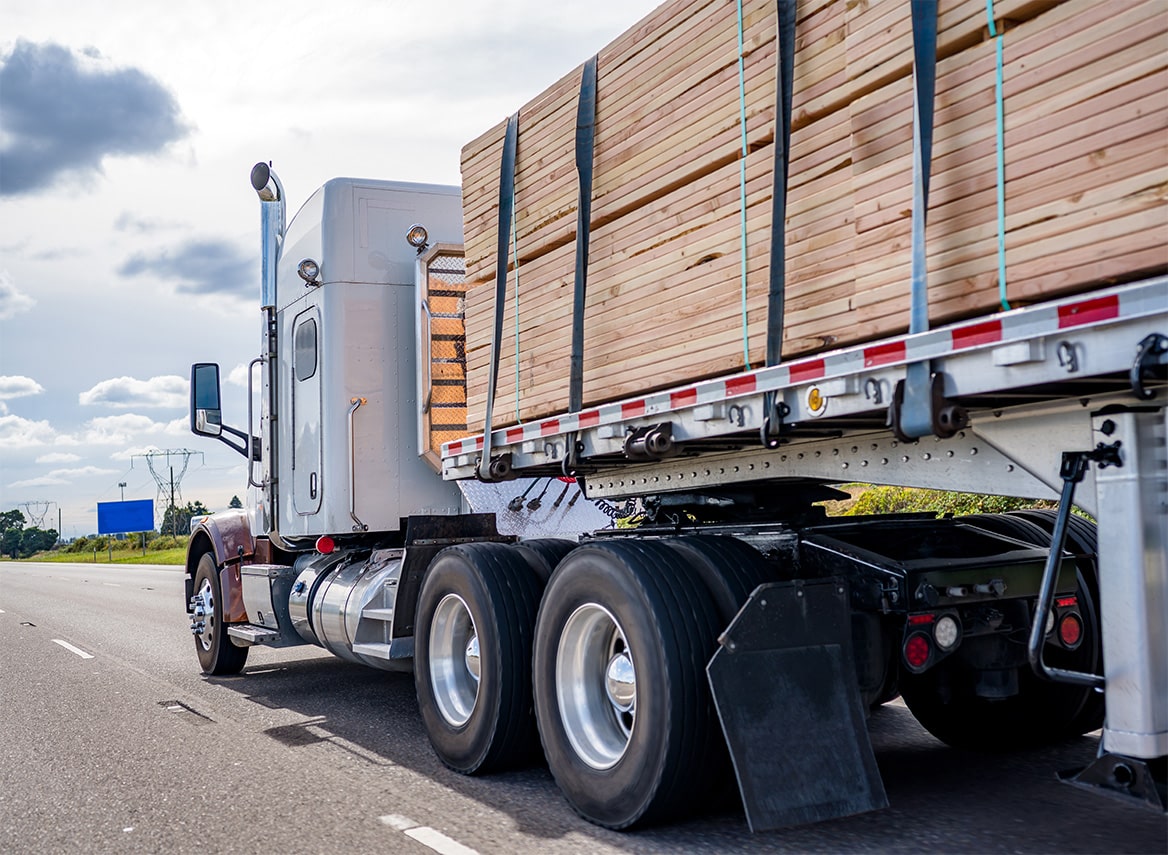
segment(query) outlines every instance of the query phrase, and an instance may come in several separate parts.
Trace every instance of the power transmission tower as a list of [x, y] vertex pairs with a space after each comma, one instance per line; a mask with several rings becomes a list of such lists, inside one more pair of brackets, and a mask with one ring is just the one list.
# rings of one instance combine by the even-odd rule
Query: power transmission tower
[[46, 516], [51, 507], [55, 503], [47, 500], [32, 500], [21, 503], [33, 527], [43, 529]]
[[[131, 456], [131, 469], [135, 458], [145, 458], [149, 470], [157, 485], [156, 513], [160, 527], [166, 516], [165, 510], [159, 516], [157, 509], [163, 506], [170, 509], [170, 516], [172, 528], [172, 535], [177, 535], [177, 514], [175, 510], [182, 500], [180, 487], [182, 478], [186, 472], [192, 457], [198, 455], [202, 463], [203, 453], [186, 449], [170, 449], [153, 451]], [[181, 466], [176, 475], [175, 462], [181, 460]]]

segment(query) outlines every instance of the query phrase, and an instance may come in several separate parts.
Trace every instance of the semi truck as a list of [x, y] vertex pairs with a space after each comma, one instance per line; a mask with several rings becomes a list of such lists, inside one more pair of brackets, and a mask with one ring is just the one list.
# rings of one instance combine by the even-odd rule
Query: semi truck
[[[571, 807], [589, 821], [616, 829], [669, 820], [701, 804], [716, 781], [736, 781], [750, 828], [764, 830], [878, 809], [888, 803], [867, 733], [868, 712], [899, 695], [922, 726], [949, 745], [997, 752], [1064, 740], [1102, 728], [1098, 759], [1066, 779], [1163, 810], [1168, 734], [1168, 437], [1168, 278], [1156, 276], [660, 389], [497, 428], [490, 414], [502, 337], [502, 308], [496, 309], [486, 423], [466, 425], [466, 310], [459, 187], [341, 178], [327, 182], [286, 222], [284, 189], [269, 163], [258, 163], [250, 175], [262, 209], [261, 350], [249, 366], [245, 422], [225, 421], [217, 363], [191, 367], [191, 430], [230, 445], [247, 460], [248, 507], [210, 515], [194, 528], [185, 565], [185, 605], [200, 667], [208, 675], [239, 674], [254, 646], [318, 645], [349, 662], [413, 674], [422, 721], [437, 757], [457, 773], [486, 774], [543, 758]], [[955, 517], [913, 513], [830, 517], [824, 507], [852, 482], [1049, 499], [1049, 508]], [[555, 508], [598, 507], [621, 523], [560, 536], [498, 526], [508, 508], [522, 510], [554, 483]], [[508, 275], [504, 238], [498, 277]]]

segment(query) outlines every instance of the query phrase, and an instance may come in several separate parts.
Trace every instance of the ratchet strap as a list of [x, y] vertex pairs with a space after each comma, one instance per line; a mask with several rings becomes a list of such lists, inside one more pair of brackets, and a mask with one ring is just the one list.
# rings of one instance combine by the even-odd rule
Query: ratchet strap
[[933, 141], [937, 39], [937, 0], [912, 0], [912, 17], [914, 62], [913, 187], [912, 218], [912, 279], [910, 333], [924, 332], [929, 329], [927, 280], [926, 226]]
[[569, 395], [569, 413], [579, 412], [583, 405], [583, 370], [584, 320], [590, 235], [597, 85], [598, 56], [593, 56], [583, 65], [576, 123], [575, 154], [579, 188], [578, 193], [573, 317], [570, 359]]
[[[910, 334], [925, 332], [929, 329], [926, 228], [933, 136], [937, 42], [937, 0], [911, 0], [914, 63], [913, 168], [913, 191], [911, 233], [911, 275]], [[907, 441], [929, 435], [952, 436], [964, 420], [964, 413], [944, 400], [944, 377], [932, 372], [931, 360], [910, 363], [906, 368], [905, 378], [897, 383], [889, 413], [889, 423], [898, 438]]]
[[499, 208], [497, 236], [495, 314], [491, 346], [482, 455], [478, 467], [478, 477], [484, 481], [498, 480], [491, 473], [491, 443], [493, 408], [496, 392], [502, 338], [509, 256], [509, 243], [513, 213], [517, 140], [519, 114], [515, 113], [508, 119], [505, 132], [500, 173]]
[[[777, 56], [776, 116], [773, 179], [765, 364], [770, 367], [781, 363], [785, 307], [785, 227], [789, 174], [794, 69], [796, 0], [777, 0], [778, 51]], [[760, 441], [767, 448], [774, 449], [780, 445], [783, 419], [789, 412], [788, 404], [778, 399], [778, 392], [770, 391], [764, 394], [764, 418], [760, 433]]]
[[777, 365], [782, 361], [782, 344], [785, 304], [785, 224], [789, 176], [794, 67], [796, 8], [796, 0], [779, 0], [777, 5], [778, 27], [778, 83], [776, 91], [776, 128], [773, 181], [770, 263], [766, 348], [766, 366]]

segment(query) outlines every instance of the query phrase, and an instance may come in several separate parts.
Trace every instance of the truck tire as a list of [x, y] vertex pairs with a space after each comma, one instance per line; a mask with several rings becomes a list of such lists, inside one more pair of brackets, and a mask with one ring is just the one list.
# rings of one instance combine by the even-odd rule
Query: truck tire
[[557, 538], [537, 538], [520, 541], [513, 546], [526, 560], [541, 582], [541, 590], [547, 583], [552, 573], [565, 556], [576, 547], [576, 543], [567, 539]]
[[723, 630], [728, 627], [757, 585], [776, 580], [776, 574], [765, 561], [760, 553], [748, 544], [733, 537], [710, 535], [689, 535], [661, 541], [677, 553], [697, 572], [712, 597]]
[[[976, 673], [950, 658], [922, 675], [901, 674], [900, 688], [905, 703], [923, 727], [939, 739], [953, 746], [985, 751], [1018, 750], [1062, 741], [1097, 729], [1103, 722], [1103, 694], [1089, 687], [1047, 681], [1037, 676], [1027, 665], [1018, 670], [1019, 694], [1000, 700], [981, 699], [972, 693]], [[1077, 561], [1077, 594], [1084, 625], [1082, 644], [1073, 651], [1048, 646], [1043, 655], [1048, 666], [1100, 674], [1102, 660], [1097, 588], [1092, 559]], [[959, 518], [963, 521], [1038, 546], [1050, 546], [1050, 534], [1032, 520], [1023, 516], [987, 514]], [[1076, 525], [1076, 541], [1088, 531]], [[1074, 541], [1067, 544], [1077, 550]]]
[[195, 618], [202, 621], [202, 629], [194, 637], [196, 651], [202, 671], [209, 675], [220, 676], [237, 674], [244, 668], [250, 648], [236, 646], [226, 634], [226, 625], [223, 620], [223, 605], [219, 569], [211, 553], [203, 553], [198, 560], [193, 585], [195, 603], [202, 608], [204, 615]]
[[422, 718], [432, 746], [444, 764], [463, 774], [484, 773], [524, 762], [535, 753], [537, 744], [531, 697], [531, 662], [532, 640], [541, 584], [522, 556], [513, 547], [498, 543], [474, 543], [450, 547], [439, 553], [429, 567], [419, 596], [415, 640], [415, 685]]
[[661, 821], [695, 805], [708, 791], [725, 755], [704, 667], [714, 651], [719, 619], [699, 576], [675, 552], [659, 542], [625, 540], [584, 544], [574, 550], [561, 564], [547, 586], [537, 622], [534, 670], [536, 714], [543, 748], [551, 773], [572, 807], [587, 820], [614, 829]]

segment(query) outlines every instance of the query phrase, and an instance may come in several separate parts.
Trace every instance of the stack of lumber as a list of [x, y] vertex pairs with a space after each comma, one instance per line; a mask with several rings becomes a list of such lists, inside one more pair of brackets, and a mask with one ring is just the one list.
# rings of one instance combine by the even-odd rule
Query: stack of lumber
[[[744, 0], [742, 21], [746, 154], [743, 160], [736, 4], [731, 0], [670, 0], [599, 53], [592, 219], [585, 325], [584, 395], [587, 406], [740, 369], [763, 362], [769, 269], [776, 110], [776, 25], [774, 0]], [[1007, 297], [1016, 306], [1163, 270], [1168, 266], [1168, 51], [1168, 7], [1160, 0], [995, 0], [996, 29], [1004, 35]], [[790, 172], [786, 221], [785, 358], [904, 332], [908, 325], [912, 178], [912, 34], [907, 0], [810, 1], [798, 3]], [[497, 427], [567, 410], [578, 185], [574, 146], [579, 68], [520, 109], [515, 184], [515, 215], [494, 418]], [[927, 237], [931, 318], [936, 323], [999, 309], [995, 118], [995, 49], [982, 0], [940, 0], [934, 153]], [[465, 146], [462, 158], [466, 274], [467, 398], [470, 428], [482, 425], [494, 316], [499, 176], [504, 122]], [[742, 276], [745, 245], [747, 331], [744, 337]]]
[[465, 333], [464, 303], [466, 286], [461, 254], [455, 245], [440, 245], [432, 248], [424, 259], [426, 273], [423, 298], [427, 307], [428, 337], [421, 345], [420, 358], [428, 361], [429, 389], [423, 392], [424, 404], [422, 410], [427, 443], [420, 453], [437, 471], [441, 471], [441, 444], [467, 436]]

